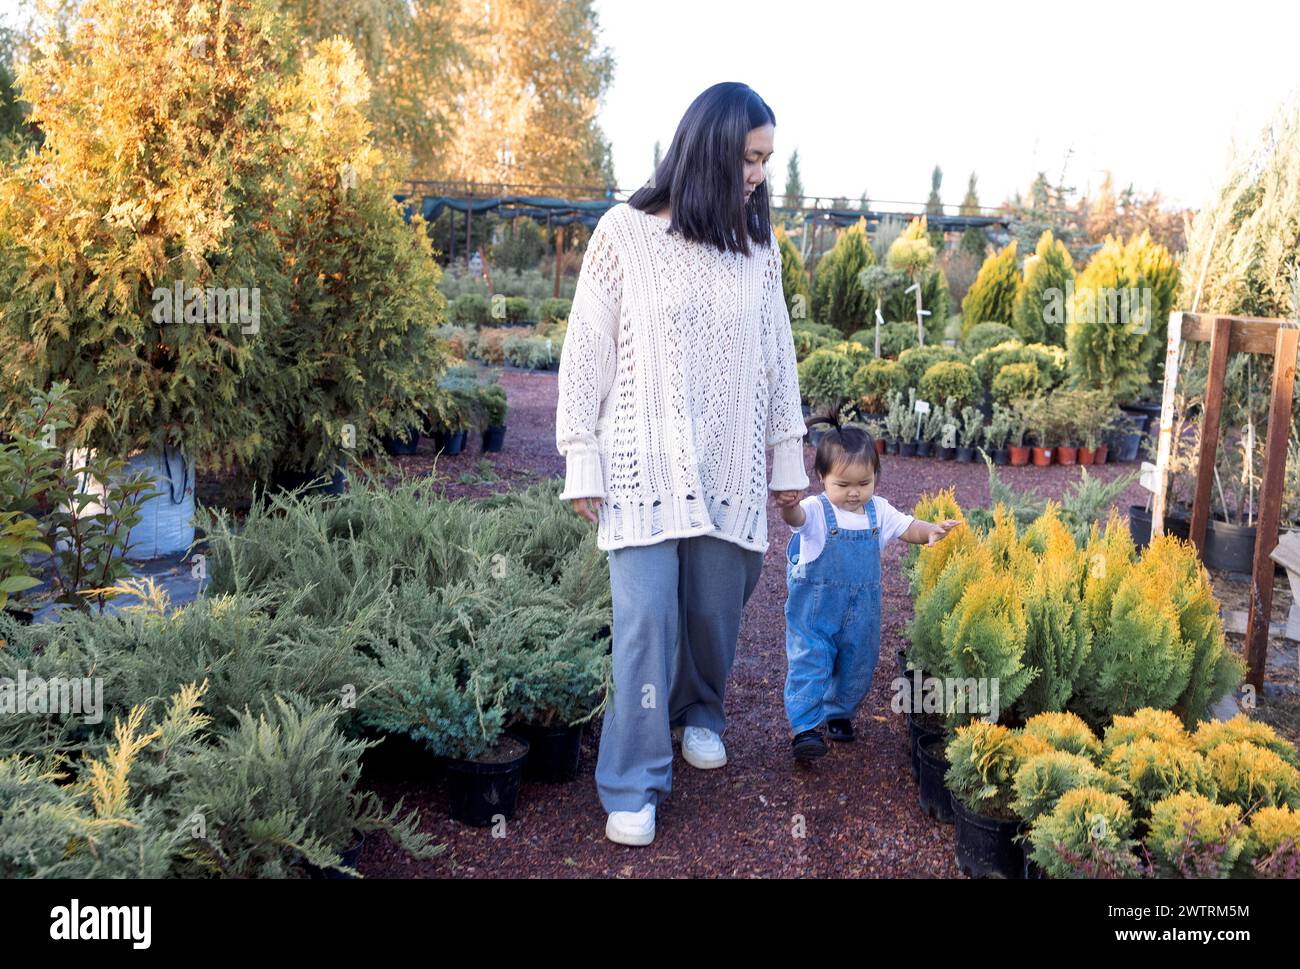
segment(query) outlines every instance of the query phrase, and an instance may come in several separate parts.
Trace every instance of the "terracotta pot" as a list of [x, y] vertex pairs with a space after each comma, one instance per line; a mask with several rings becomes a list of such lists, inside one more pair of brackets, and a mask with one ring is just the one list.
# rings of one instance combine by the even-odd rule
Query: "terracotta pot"
[[1011, 466], [1023, 466], [1029, 464], [1030, 452], [1029, 446], [1009, 446], [1010, 458], [1010, 462]]
[[1058, 464], [1065, 465], [1073, 465], [1076, 463], [1078, 447], [1071, 447], [1061, 446], [1056, 449], [1056, 460]]
[[1108, 457], [1108, 444], [1101, 444], [1094, 450], [1094, 464], [1101, 465], [1107, 463]]
[[1078, 463], [1084, 466], [1088, 466], [1094, 464], [1094, 449], [1081, 446], [1078, 449]]
[[887, 441], [883, 438], [875, 439], [875, 447], [878, 455], [886, 455]]
[[1032, 450], [1033, 456], [1033, 462], [1035, 466], [1048, 466], [1052, 464], [1054, 449], [1034, 446]]

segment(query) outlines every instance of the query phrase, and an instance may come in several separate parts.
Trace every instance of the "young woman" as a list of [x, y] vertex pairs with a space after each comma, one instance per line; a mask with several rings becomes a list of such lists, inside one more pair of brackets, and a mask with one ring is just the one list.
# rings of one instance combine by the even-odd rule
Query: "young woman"
[[[680, 728], [684, 760], [708, 770], [726, 764], [724, 697], [744, 606], [757, 584], [767, 541], [768, 493], [808, 487], [802, 448], [803, 424], [791, 328], [782, 286], [780, 252], [770, 222], [765, 166], [772, 153], [775, 116], [762, 99], [745, 84], [721, 82], [693, 100], [651, 182], [604, 214], [592, 233], [580, 274], [561, 357], [555, 443], [567, 460], [563, 499], [597, 527], [597, 546], [608, 552], [613, 606], [613, 695], [604, 717], [595, 778], [611, 841], [644, 846], [654, 839], [656, 806], [671, 792], [672, 736]], [[765, 452], [773, 449], [773, 477], [767, 481]]]

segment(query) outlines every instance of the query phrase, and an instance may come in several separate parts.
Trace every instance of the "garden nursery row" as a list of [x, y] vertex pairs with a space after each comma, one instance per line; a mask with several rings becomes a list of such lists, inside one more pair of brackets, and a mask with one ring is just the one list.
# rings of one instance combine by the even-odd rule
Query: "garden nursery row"
[[[360, 837], [380, 829], [418, 858], [438, 851], [400, 803], [386, 810], [363, 787], [362, 769], [380, 753], [400, 760], [402, 775], [416, 786], [445, 770], [453, 817], [479, 825], [510, 815], [526, 755], [548, 780], [573, 778], [581, 725], [602, 709], [608, 686], [610, 603], [607, 564], [585, 524], [557, 500], [557, 481], [475, 502], [435, 498], [431, 480], [421, 477], [387, 489], [372, 480], [352, 479], [345, 494], [310, 498], [296, 492], [256, 503], [241, 528], [224, 512], [200, 511], [209, 583], [200, 599], [174, 609], [151, 583], [123, 579], [122, 590], [141, 600], [110, 615], [73, 610], [54, 622], [25, 625], [0, 617], [0, 682], [25, 685], [0, 722], [0, 876], [269, 877], [354, 873]], [[83, 716], [63, 716], [45, 693], [84, 684]]]
[[[1192, 546], [1161, 535], [1139, 554], [1125, 524], [1113, 509], [1104, 526], [1085, 520], [1071, 507], [973, 509], [956, 531], [938, 545], [908, 551], [914, 613], [898, 665], [907, 672], [905, 700], [920, 807], [935, 820], [953, 824], [957, 865], [968, 875], [1001, 877], [1295, 877], [1300, 871], [1300, 759], [1294, 746], [1267, 725], [1239, 714], [1227, 721], [1213, 719], [1210, 707], [1239, 684], [1244, 665], [1226, 646], [1217, 602]], [[923, 498], [914, 513], [932, 521], [963, 517], [950, 491]]]

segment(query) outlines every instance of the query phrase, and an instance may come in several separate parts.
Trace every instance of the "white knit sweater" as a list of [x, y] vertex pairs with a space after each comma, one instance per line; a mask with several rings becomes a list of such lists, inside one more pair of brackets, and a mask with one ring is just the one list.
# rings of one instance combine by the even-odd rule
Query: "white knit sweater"
[[[749, 258], [669, 233], [668, 221], [619, 202], [601, 217], [591, 236], [582, 265], [561, 356], [555, 442], [566, 459], [566, 482], [560, 499], [600, 496], [596, 545], [607, 550], [708, 533], [754, 550], [767, 551], [767, 491], [808, 488], [801, 442], [804, 430], [792, 334], [782, 287], [779, 247], [774, 232], [767, 247], [752, 244]], [[773, 448], [773, 480], [766, 482], [766, 448]]]

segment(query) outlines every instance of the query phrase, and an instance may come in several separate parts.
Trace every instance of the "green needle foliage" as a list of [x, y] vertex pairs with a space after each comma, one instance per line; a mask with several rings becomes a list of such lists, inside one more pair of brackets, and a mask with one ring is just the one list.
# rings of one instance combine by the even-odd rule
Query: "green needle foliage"
[[1067, 284], [1075, 279], [1072, 258], [1063, 243], [1054, 239], [1050, 230], [1045, 230], [1039, 239], [1034, 254], [1026, 259], [1023, 271], [1024, 282], [1016, 297], [1013, 315], [1014, 331], [1027, 343], [1042, 343], [1065, 346], [1065, 338]]
[[1136, 843], [1132, 838], [1134, 823], [1131, 811], [1121, 796], [1092, 787], [1082, 787], [1065, 792], [1050, 813], [1042, 816], [1034, 823], [1030, 834], [1033, 861], [1053, 878], [1138, 877], [1138, 864], [1132, 853]]
[[1052, 812], [1063, 795], [1069, 791], [1081, 788], [1090, 787], [1117, 794], [1123, 794], [1122, 784], [1087, 757], [1062, 750], [1053, 750], [1028, 757], [1020, 766], [1013, 778], [1014, 796], [1010, 806], [1017, 816], [1031, 823]]
[[1013, 325], [1015, 301], [1021, 285], [1016, 256], [1017, 244], [1014, 240], [1001, 250], [984, 261], [975, 280], [962, 303], [962, 336], [964, 340], [976, 325], [986, 322], [994, 322]]
[[822, 256], [815, 267], [812, 291], [812, 316], [817, 321], [834, 327], [841, 333], [847, 335], [857, 330], [874, 317], [875, 302], [859, 279], [861, 271], [875, 264], [875, 257], [867, 238], [865, 219], [860, 219], [856, 224], [841, 232], [834, 246]]

